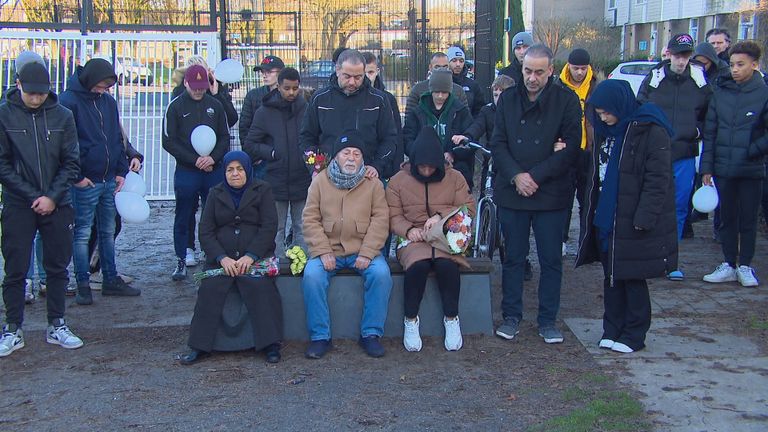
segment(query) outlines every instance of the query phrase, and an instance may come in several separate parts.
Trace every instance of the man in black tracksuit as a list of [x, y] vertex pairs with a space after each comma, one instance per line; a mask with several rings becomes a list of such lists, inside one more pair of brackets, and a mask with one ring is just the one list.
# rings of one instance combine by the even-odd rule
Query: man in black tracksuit
[[[172, 276], [173, 280], [183, 280], [186, 276], [186, 266], [185, 261], [189, 221], [193, 206], [198, 197], [205, 203], [209, 189], [224, 180], [220, 161], [229, 149], [229, 133], [226, 114], [221, 103], [212, 96], [206, 93], [210, 85], [206, 69], [199, 65], [192, 65], [185, 73], [185, 92], [170, 102], [165, 115], [162, 142], [163, 148], [175, 158], [177, 166], [174, 175], [174, 189], [176, 201], [176, 209], [174, 223], [174, 247], [178, 261]], [[195, 128], [203, 125], [207, 126], [215, 131], [216, 139], [215, 146], [209, 155], [200, 155], [193, 146], [191, 136]]]
[[301, 127], [299, 142], [303, 151], [312, 150], [332, 156], [333, 146], [343, 132], [350, 129], [357, 130], [365, 140], [362, 147], [365, 166], [369, 177], [381, 177], [390, 170], [396, 147], [397, 136], [390, 108], [383, 93], [371, 87], [370, 82], [364, 78], [365, 59], [358, 50], [348, 49], [340, 54], [336, 67], [336, 77], [332, 78], [329, 86], [315, 93], [307, 108]]
[[465, 64], [465, 54], [461, 48], [454, 46], [449, 48], [447, 52], [449, 63], [449, 68], [453, 75], [453, 82], [458, 85], [461, 86], [466, 95], [467, 100], [467, 104], [473, 117], [477, 116], [482, 108], [485, 104], [485, 96], [479, 84], [474, 80], [467, 77], [467, 68]]
[[525, 260], [529, 250], [530, 230], [533, 226], [541, 269], [538, 318], [539, 332], [546, 343], [563, 343], [562, 333], [555, 326], [559, 306], [562, 277], [562, 259], [561, 252], [563, 221], [572, 201], [573, 187], [569, 172], [575, 163], [581, 140], [582, 113], [578, 96], [552, 77], [554, 71], [551, 50], [543, 45], [534, 45], [528, 49], [523, 61], [523, 84], [507, 89], [499, 98], [493, 134], [490, 145], [497, 171], [494, 198], [499, 207], [499, 218], [505, 240], [506, 255], [502, 275], [502, 310], [504, 322], [496, 331], [497, 336], [512, 340], [518, 332], [523, 310], [522, 298]]
[[32, 247], [36, 231], [40, 231], [44, 250], [44, 266], [47, 277], [47, 315], [49, 325], [46, 338], [49, 343], [58, 344], [65, 348], [78, 348], [84, 343], [68, 329], [64, 322], [66, 287], [69, 281], [67, 267], [72, 257], [74, 212], [71, 203], [70, 188], [75, 179], [80, 176], [77, 132], [72, 112], [59, 104], [57, 96], [50, 89], [48, 70], [38, 63], [29, 63], [19, 73], [17, 88], [9, 90], [0, 108], [0, 182], [2, 186], [2, 252], [5, 263], [5, 275], [2, 288], [6, 314], [6, 324], [0, 337], [0, 356], [6, 356], [25, 345], [21, 328], [23, 322], [25, 279], [30, 263]]

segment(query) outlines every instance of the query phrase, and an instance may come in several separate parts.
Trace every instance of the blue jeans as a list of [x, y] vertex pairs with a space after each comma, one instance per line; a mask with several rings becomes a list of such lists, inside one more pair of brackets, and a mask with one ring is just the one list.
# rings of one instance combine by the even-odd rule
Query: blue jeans
[[46, 274], [43, 263], [43, 247], [40, 233], [38, 231], [34, 239], [34, 245], [30, 262], [30, 265], [27, 274], [27, 279], [33, 280], [35, 276], [35, 270], [37, 270], [37, 277], [39, 282], [46, 283]]
[[73, 260], [76, 280], [79, 286], [88, 284], [90, 275], [88, 244], [93, 222], [97, 225], [99, 254], [104, 283], [114, 281], [117, 277], [114, 238], [116, 210], [114, 198], [116, 185], [115, 180], [102, 183], [95, 183], [93, 187], [79, 188], [73, 186], [71, 190], [72, 202], [75, 213], [75, 222], [73, 238]]
[[677, 226], [678, 240], [682, 239], [684, 225], [689, 213], [689, 204], [691, 197], [691, 193], [693, 189], [696, 172], [695, 165], [695, 158], [679, 159], [673, 163], [673, 171], [675, 187], [676, 218]]
[[515, 210], [499, 207], [499, 217], [505, 241], [506, 256], [502, 269], [502, 285], [503, 297], [501, 306], [503, 318], [514, 318], [521, 321], [523, 312], [523, 289], [525, 262], [529, 251], [529, 238], [531, 225], [533, 228], [541, 271], [538, 290], [539, 308], [537, 321], [540, 327], [554, 326], [559, 309], [562, 278], [562, 230], [567, 210], [539, 211]]
[[[341, 269], [353, 269], [357, 254], [346, 256], [336, 257], [336, 268], [332, 271], [326, 271], [319, 257], [311, 259], [306, 264], [302, 281], [302, 285], [308, 329], [311, 341], [331, 339], [330, 328], [330, 315], [327, 298], [327, 291], [330, 284], [330, 279]], [[362, 272], [355, 269], [364, 279], [364, 305], [361, 323], [361, 337], [382, 336], [387, 315], [389, 298], [392, 286], [392, 279], [387, 261], [379, 254], [371, 262], [368, 268]]]
[[177, 166], [174, 175], [174, 189], [176, 202], [174, 224], [174, 248], [176, 256], [180, 259], [185, 258], [188, 245], [190, 220], [194, 215], [197, 201], [199, 197], [204, 207], [210, 188], [224, 181], [223, 168], [217, 168], [209, 173], [199, 170]]

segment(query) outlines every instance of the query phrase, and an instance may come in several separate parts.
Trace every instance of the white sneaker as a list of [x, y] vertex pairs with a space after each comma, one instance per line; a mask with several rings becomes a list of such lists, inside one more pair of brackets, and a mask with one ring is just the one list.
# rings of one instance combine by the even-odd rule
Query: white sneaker
[[4, 357], [9, 355], [16, 350], [23, 348], [25, 346], [23, 337], [23, 333], [20, 328], [13, 332], [8, 331], [8, 327], [4, 325], [0, 339], [0, 357]]
[[614, 343], [611, 348], [612, 351], [622, 353], [630, 353], [634, 352], [634, 350], [628, 346], [622, 343], [618, 342], [614, 342]]
[[192, 248], [187, 248], [186, 251], [185, 261], [185, 265], [188, 267], [192, 267], [197, 266], [198, 262], [195, 256], [195, 252]]
[[67, 325], [65, 325], [63, 320], [59, 320], [60, 325], [55, 326], [51, 325], [48, 326], [46, 334], [46, 341], [51, 344], [56, 344], [67, 349], [75, 349], [83, 346], [83, 341], [70, 330]]
[[403, 343], [406, 350], [410, 352], [419, 352], [422, 348], [422, 341], [420, 337], [419, 330], [419, 319], [417, 315], [416, 320], [412, 321], [406, 318], [404, 320], [404, 332]]
[[727, 262], [723, 262], [711, 273], [704, 276], [703, 280], [707, 282], [714, 283], [732, 282], [737, 280], [736, 272]]
[[758, 286], [759, 282], [756, 276], [754, 270], [748, 266], [740, 265], [736, 271], [736, 275], [739, 283], [744, 287], [753, 287]]
[[26, 279], [25, 282], [25, 304], [33, 304], [36, 298], [34, 291], [33, 279]]
[[615, 341], [608, 339], [601, 339], [599, 343], [599, 348], [604, 349], [611, 349], [615, 343]]
[[447, 351], [458, 351], [462, 347], [463, 343], [462, 335], [461, 333], [459, 317], [458, 316], [453, 319], [448, 319], [444, 317], [445, 337], [444, 345]]

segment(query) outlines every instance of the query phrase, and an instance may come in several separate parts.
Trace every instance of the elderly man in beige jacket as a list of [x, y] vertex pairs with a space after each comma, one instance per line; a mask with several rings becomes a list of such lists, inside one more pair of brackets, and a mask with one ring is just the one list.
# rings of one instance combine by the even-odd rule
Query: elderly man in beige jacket
[[327, 299], [327, 291], [331, 278], [337, 271], [347, 268], [356, 270], [364, 278], [364, 306], [359, 344], [370, 357], [380, 357], [384, 355], [384, 349], [379, 340], [383, 334], [392, 282], [387, 261], [380, 253], [389, 232], [389, 211], [381, 181], [377, 178], [367, 177], [362, 152], [363, 138], [355, 131], [348, 131], [340, 136], [333, 148], [334, 156], [329, 166], [315, 177], [310, 186], [303, 214], [303, 230], [310, 258], [305, 268], [302, 284], [308, 329], [311, 341], [305, 353], [307, 358], [319, 359], [331, 348], [330, 317]]

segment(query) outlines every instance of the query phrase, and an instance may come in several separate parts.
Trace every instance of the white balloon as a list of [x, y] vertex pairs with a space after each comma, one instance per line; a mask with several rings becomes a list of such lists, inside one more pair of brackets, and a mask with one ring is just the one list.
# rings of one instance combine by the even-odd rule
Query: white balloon
[[132, 223], [142, 223], [148, 220], [150, 213], [150, 208], [148, 202], [140, 195], [130, 192], [121, 192], [116, 193], [115, 200], [115, 204], [118, 212], [125, 222]]
[[135, 193], [143, 197], [146, 193], [146, 185], [144, 181], [143, 177], [132, 171], [129, 171], [125, 178], [125, 181], [121, 190], [123, 192], [128, 192]]
[[234, 59], [225, 59], [217, 65], [214, 71], [214, 75], [217, 80], [223, 83], [227, 83], [229, 84], [238, 82], [242, 80], [245, 70], [243, 65], [238, 61]]
[[694, 194], [692, 198], [693, 207], [698, 211], [702, 213], [708, 213], [712, 211], [717, 207], [719, 200], [718, 194], [714, 185], [702, 185]]
[[199, 125], [191, 132], [191, 142], [193, 147], [200, 156], [209, 156], [215, 146], [217, 138], [214, 130], [210, 127], [206, 125]]

